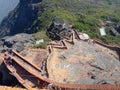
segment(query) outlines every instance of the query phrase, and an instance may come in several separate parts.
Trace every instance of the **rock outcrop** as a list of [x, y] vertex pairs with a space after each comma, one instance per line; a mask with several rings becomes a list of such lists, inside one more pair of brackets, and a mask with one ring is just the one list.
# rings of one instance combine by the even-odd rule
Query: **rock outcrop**
[[42, 10], [41, 5], [40, 6], [42, 0], [20, 0], [20, 2], [15, 9], [16, 10], [14, 10], [10, 13], [9, 13], [8, 17], [5, 18], [2, 22], [0, 26], [0, 37], [8, 35], [13, 35], [17, 33], [21, 33], [25, 32], [30, 33], [36, 32], [33, 30], [29, 31], [29, 29], [34, 21], [35, 20], [37, 19], [38, 15], [39, 12], [40, 14]]
[[66, 21], [60, 18], [55, 18], [52, 22], [50, 26], [47, 30], [47, 34], [51, 39], [55, 40], [59, 40], [63, 38], [65, 37], [63, 36], [70, 36], [72, 33], [68, 24]]
[[[32, 46], [35, 42], [34, 37], [33, 39], [32, 34], [28, 34], [23, 33], [19, 34], [12, 36], [7, 36], [3, 38], [2, 38], [0, 42], [1, 42], [1, 46], [3, 46], [3, 49], [11, 48], [19, 52], [20, 52], [31, 47], [32, 47]], [[1, 50], [2, 50], [2, 49], [1, 48]]]

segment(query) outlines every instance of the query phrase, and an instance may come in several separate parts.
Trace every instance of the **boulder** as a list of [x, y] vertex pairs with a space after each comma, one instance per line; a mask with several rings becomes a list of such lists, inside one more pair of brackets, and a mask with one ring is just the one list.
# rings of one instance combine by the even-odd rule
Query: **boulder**
[[47, 30], [47, 34], [51, 39], [55, 40], [59, 40], [65, 37], [66, 36], [70, 36], [72, 33], [68, 24], [66, 21], [60, 18], [55, 18], [52, 22], [50, 26]]
[[12, 41], [6, 41], [3, 43], [3, 47], [4, 45], [7, 46], [9, 48], [11, 48], [13, 46], [14, 42]]

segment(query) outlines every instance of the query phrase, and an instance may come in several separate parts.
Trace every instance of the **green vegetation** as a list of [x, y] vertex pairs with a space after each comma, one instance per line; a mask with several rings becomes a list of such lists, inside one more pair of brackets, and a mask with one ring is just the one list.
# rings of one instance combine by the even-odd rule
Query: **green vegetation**
[[[120, 24], [120, 4], [120, 0], [95, 0], [91, 1], [87, 0], [44, 0], [42, 4], [43, 8], [43, 10], [42, 14], [40, 14], [38, 18], [34, 21], [33, 26], [37, 26], [38, 31], [45, 30], [49, 27], [50, 24], [54, 17], [60, 17], [68, 21], [73, 27], [74, 28], [80, 31], [84, 32], [88, 34], [93, 38], [98, 38], [108, 43], [119, 44], [120, 44], [120, 36], [111, 36], [110, 32], [110, 28], [107, 28], [106, 33], [107, 31], [107, 36], [103, 37], [101, 37], [99, 33], [99, 29], [102, 25], [106, 26], [107, 23], [105, 22], [109, 21], [112, 22], [112, 25], [116, 25]], [[38, 36], [42, 36], [41, 34], [45, 34], [46, 33], [41, 33], [39, 31], [35, 36], [35, 38], [39, 38]]]
[[45, 39], [44, 40], [45, 42], [49, 42], [50, 40], [46, 34], [45, 30], [41, 30], [43, 31], [40, 31], [35, 34], [34, 35], [35, 40]]
[[46, 49], [47, 47], [47, 45], [50, 40], [46, 34], [45, 30], [41, 30], [43, 31], [40, 31], [35, 34], [34, 35], [35, 40], [45, 39], [44, 40], [44, 42], [33, 46], [33, 48], [41, 48]]

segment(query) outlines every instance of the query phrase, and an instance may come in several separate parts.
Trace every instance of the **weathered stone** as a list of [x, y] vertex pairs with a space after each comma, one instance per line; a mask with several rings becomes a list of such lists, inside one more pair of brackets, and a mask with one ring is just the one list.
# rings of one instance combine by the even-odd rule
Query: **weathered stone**
[[114, 77], [118, 77], [119, 79], [120, 75], [120, 72], [116, 72], [112, 73], [113, 78]]
[[4, 44], [4, 46], [8, 46], [6, 47], [11, 48], [13, 46], [14, 42], [10, 41], [5, 41]]
[[1, 42], [0, 45], [3, 46], [3, 48], [2, 46], [0, 51], [3, 51], [3, 49], [11, 48], [19, 52], [20, 52], [31, 47], [35, 42], [34, 37], [33, 39], [32, 34], [28, 34], [22, 33], [21, 34], [17, 34], [13, 36], [7, 36], [1, 39], [0, 42]]
[[29, 33], [34, 33], [38, 31], [39, 30], [34, 27], [32, 27], [31, 31], [30, 28], [32, 24], [34, 21], [35, 20], [36, 20], [38, 16], [38, 12], [39, 14], [42, 13], [43, 10], [42, 5], [39, 4], [43, 1], [41, 0], [20, 0], [20, 2], [12, 13], [8, 13], [10, 14], [1, 22], [0, 27], [1, 32], [0, 33], [0, 37], [2, 37], [8, 35], [13, 35], [24, 32]]
[[52, 22], [50, 26], [47, 30], [47, 35], [52, 39], [57, 40], [55, 39], [59, 40], [63, 38], [65, 37], [63, 36], [70, 36], [72, 34], [70, 29], [69, 26], [65, 20], [59, 18], [55, 18]]
[[20, 52], [24, 50], [25, 48], [24, 49], [25, 46], [21, 43], [16, 46], [16, 51]]

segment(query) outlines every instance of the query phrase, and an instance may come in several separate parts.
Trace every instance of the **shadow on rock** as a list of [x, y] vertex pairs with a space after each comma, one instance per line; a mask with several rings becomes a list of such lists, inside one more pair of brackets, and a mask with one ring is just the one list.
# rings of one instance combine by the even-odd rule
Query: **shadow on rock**
[[17, 79], [9, 72], [4, 63], [3, 62], [0, 66], [0, 85], [11, 86], [16, 86], [18, 83]]

